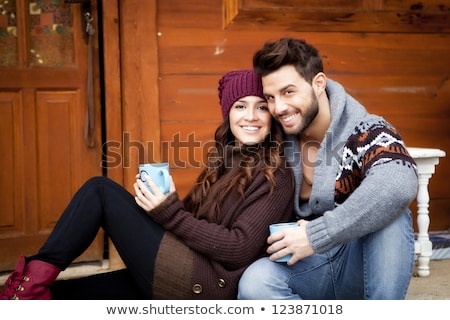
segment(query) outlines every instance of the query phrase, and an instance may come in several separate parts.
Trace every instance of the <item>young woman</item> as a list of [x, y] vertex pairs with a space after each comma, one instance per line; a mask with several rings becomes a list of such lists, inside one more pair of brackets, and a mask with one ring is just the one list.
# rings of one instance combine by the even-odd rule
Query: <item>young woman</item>
[[[75, 195], [62, 215], [46, 242], [36, 255], [29, 257], [21, 257], [15, 270], [6, 282], [7, 287], [1, 299], [98, 298], [122, 299], [127, 298], [160, 299], [235, 299], [237, 295], [237, 284], [242, 273], [252, 262], [265, 255], [268, 226], [273, 223], [290, 220], [292, 211], [294, 187], [293, 176], [283, 156], [283, 133], [278, 124], [272, 119], [263, 95], [260, 78], [251, 70], [236, 70], [226, 74], [219, 80], [219, 97], [224, 121], [215, 132], [215, 148], [208, 155], [209, 162], [186, 197], [180, 201], [172, 180], [169, 194], [165, 195], [157, 190], [152, 195], [137, 175], [134, 187], [134, 197], [118, 184], [104, 177], [95, 177], [86, 182]], [[112, 240], [126, 266], [125, 270], [77, 280], [67, 287], [65, 281], [54, 281], [60, 271], [68, 267], [89, 245], [97, 233], [102, 227]]]

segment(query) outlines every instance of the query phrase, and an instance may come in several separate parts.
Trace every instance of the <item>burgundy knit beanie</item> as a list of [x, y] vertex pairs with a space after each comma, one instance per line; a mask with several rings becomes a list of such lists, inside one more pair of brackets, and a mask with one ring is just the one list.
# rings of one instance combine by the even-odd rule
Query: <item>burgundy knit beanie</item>
[[261, 80], [259, 76], [251, 69], [247, 69], [245, 70], [236, 70], [226, 73], [219, 81], [218, 94], [222, 111], [222, 115], [224, 119], [227, 117], [233, 104], [239, 99], [246, 96], [256, 96], [264, 98]]

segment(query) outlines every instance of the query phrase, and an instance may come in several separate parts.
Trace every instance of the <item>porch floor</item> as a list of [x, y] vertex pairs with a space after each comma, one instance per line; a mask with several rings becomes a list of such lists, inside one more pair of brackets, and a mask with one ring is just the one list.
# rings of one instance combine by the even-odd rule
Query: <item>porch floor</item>
[[[442, 260], [430, 260], [430, 276], [426, 277], [420, 277], [416, 276], [412, 277], [406, 298], [408, 300], [450, 300], [450, 259], [446, 259]], [[80, 277], [103, 272], [107, 272], [109, 264], [107, 261], [77, 264], [67, 269], [58, 276], [58, 279], [67, 279]], [[0, 290], [3, 290], [2, 286], [10, 273], [0, 273]]]
[[430, 275], [427, 277], [423, 277], [413, 276], [406, 297], [407, 300], [450, 300], [450, 259], [445, 259], [441, 260], [430, 260]]

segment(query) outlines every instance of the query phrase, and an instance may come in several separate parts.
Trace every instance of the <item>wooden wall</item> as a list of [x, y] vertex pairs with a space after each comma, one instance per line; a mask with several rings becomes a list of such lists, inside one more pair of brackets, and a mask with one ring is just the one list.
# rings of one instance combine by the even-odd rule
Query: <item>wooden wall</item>
[[[450, 228], [450, 197], [448, 189], [450, 178], [450, 62], [450, 1], [424, 0], [420, 2], [393, 0], [332, 0], [320, 3], [310, 0], [217, 0], [199, 1], [189, 0], [138, 1], [134, 0], [119, 8], [128, 12], [121, 15], [121, 39], [128, 43], [139, 41], [131, 46], [121, 45], [122, 54], [129, 55], [128, 60], [122, 60], [126, 70], [133, 72], [139, 60], [145, 70], [158, 74], [147, 74], [143, 90], [131, 91], [143, 79], [122, 77], [123, 83], [128, 82], [127, 88], [121, 91], [133, 101], [137, 94], [146, 95], [150, 102], [146, 104], [147, 128], [158, 132], [163, 149], [154, 150], [147, 144], [145, 157], [151, 157], [153, 153], [170, 162], [173, 175], [180, 195], [186, 194], [200, 170], [204, 145], [211, 139], [221, 119], [217, 95], [217, 82], [221, 75], [231, 69], [250, 68], [253, 53], [267, 40], [274, 40], [284, 36], [292, 36], [305, 39], [319, 49], [324, 58], [325, 70], [329, 77], [342, 83], [352, 95], [365, 105], [369, 111], [383, 116], [400, 130], [407, 146], [438, 148], [447, 152], [448, 157], [441, 160], [429, 187], [431, 198], [431, 230], [441, 230]], [[125, 125], [132, 129], [134, 124], [144, 124], [144, 119], [133, 120], [133, 103], [126, 103], [132, 110], [122, 109]], [[135, 172], [133, 168], [125, 181], [128, 187]], [[147, 141], [157, 141], [158, 135], [147, 134]], [[141, 56], [147, 48], [151, 54], [146, 61]], [[139, 126], [135, 126], [135, 130], [144, 130]], [[140, 31], [151, 31], [146, 35]], [[147, 8], [150, 12], [142, 13]]]

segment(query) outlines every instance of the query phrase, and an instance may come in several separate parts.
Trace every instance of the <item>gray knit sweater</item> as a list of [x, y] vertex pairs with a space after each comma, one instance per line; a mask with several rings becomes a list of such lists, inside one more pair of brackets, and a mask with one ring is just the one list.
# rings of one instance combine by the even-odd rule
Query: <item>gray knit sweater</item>
[[319, 149], [314, 174], [314, 182], [309, 202], [299, 203], [299, 196], [302, 174], [300, 153], [297, 136], [288, 136], [287, 157], [294, 169], [296, 184], [296, 195], [295, 212], [298, 217], [311, 220], [306, 229], [309, 240], [316, 253], [323, 253], [338, 245], [366, 235], [382, 228], [391, 222], [405, 210], [416, 196], [418, 186], [417, 169], [396, 129], [381, 117], [369, 114], [363, 106], [345, 92], [344, 88], [336, 82], [328, 79], [326, 92], [329, 97], [332, 117], [331, 124]]

